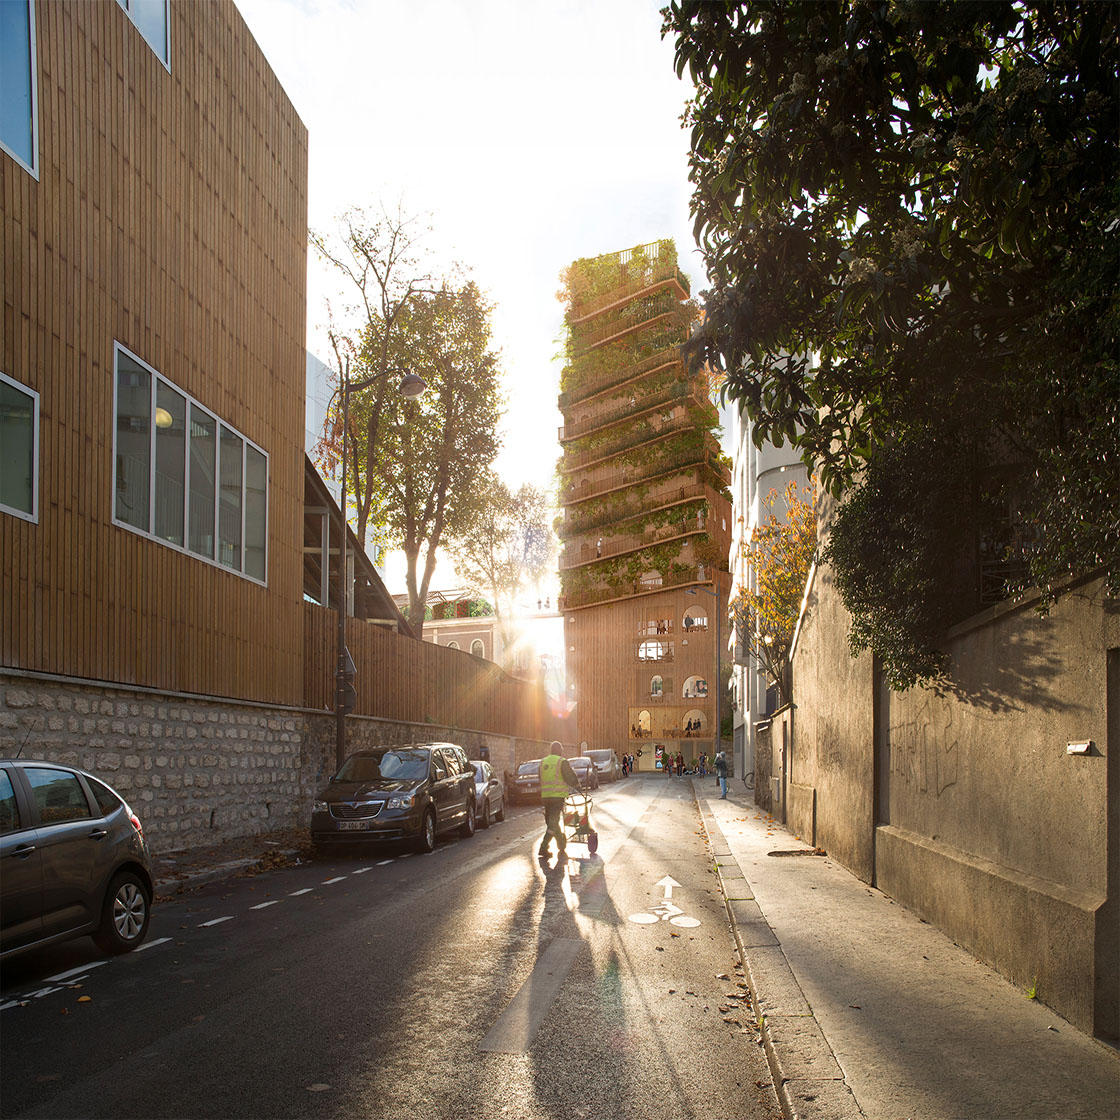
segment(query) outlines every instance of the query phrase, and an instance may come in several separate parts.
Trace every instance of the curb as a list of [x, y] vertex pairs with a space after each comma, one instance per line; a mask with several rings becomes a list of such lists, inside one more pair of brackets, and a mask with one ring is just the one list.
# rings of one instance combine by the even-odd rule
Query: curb
[[756, 1025], [760, 1033], [781, 1107], [786, 1120], [861, 1120], [864, 1116], [774, 933], [753, 896], [753, 890], [732, 853], [721, 828], [700, 797], [696, 799], [748, 985]]
[[155, 892], [157, 897], [170, 897], [201, 886], [231, 878], [241, 873], [261, 867], [276, 854], [292, 857], [299, 855], [299, 849], [287, 849], [267, 856], [247, 857], [222, 863], [200, 870], [168, 878], [156, 877]]

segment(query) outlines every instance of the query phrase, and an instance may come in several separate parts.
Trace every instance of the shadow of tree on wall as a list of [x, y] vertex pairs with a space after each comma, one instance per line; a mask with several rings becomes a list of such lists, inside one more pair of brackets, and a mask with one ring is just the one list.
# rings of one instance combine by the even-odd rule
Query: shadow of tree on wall
[[[996, 713], [1029, 709], [1069, 713], [1091, 710], [1084, 689], [1076, 689], [1076, 663], [1080, 652], [1069, 644], [1078, 632], [1072, 626], [1059, 627], [1051, 617], [1040, 613], [1027, 601], [1007, 617], [993, 619], [960, 633], [961, 626], [948, 642], [951, 663], [945, 675], [931, 685], [930, 691], [939, 696], [950, 696], [964, 704]], [[1107, 597], [1100, 582], [1072, 590], [1065, 598], [1084, 612], [1101, 611], [1106, 619], [1120, 614], [1120, 601]]]

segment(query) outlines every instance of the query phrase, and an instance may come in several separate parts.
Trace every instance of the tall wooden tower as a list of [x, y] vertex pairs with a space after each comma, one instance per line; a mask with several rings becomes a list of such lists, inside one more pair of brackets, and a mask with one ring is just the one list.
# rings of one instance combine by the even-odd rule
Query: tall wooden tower
[[681, 752], [687, 760], [717, 749], [718, 666], [727, 664], [726, 615], [730, 529], [729, 472], [713, 432], [718, 419], [704, 375], [687, 377], [679, 349], [697, 315], [671, 239], [572, 263], [566, 274], [566, 362], [561, 381], [561, 540], [560, 570], [569, 678], [573, 685], [579, 736], [591, 748], [638, 754], [640, 770], [656, 770], [662, 751]]

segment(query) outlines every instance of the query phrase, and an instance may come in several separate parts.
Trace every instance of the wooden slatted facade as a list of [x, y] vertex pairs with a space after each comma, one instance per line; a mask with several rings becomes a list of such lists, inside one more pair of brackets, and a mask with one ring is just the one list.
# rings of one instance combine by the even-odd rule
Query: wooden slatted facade
[[[39, 394], [38, 523], [0, 513], [0, 663], [20, 669], [193, 693], [299, 705], [303, 692], [301, 530], [306, 299], [307, 132], [230, 0], [170, 4], [170, 67], [165, 67], [119, 4], [95, 0], [34, 5], [39, 116], [38, 179], [0, 152], [1, 308], [0, 371]], [[120, 344], [269, 455], [267, 575], [264, 585], [114, 523], [114, 345]]]

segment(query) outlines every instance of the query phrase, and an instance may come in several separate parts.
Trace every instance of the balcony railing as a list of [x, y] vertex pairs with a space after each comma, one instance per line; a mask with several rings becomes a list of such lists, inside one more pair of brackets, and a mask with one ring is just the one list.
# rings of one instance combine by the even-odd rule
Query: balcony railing
[[576, 300], [572, 309], [572, 322], [578, 322], [604, 310], [616, 302], [628, 299], [655, 283], [674, 278], [686, 295], [691, 291], [689, 281], [678, 269], [675, 254], [667, 254], [662, 258], [659, 243], [654, 242], [640, 247], [637, 251], [644, 260], [639, 266], [630, 266], [636, 251], [629, 249], [618, 254], [618, 284], [585, 300]]
[[561, 410], [569, 408], [589, 398], [593, 397], [641, 376], [671, 364], [682, 362], [679, 346], [670, 346], [661, 349], [638, 362], [619, 370], [610, 371], [597, 378], [592, 378], [574, 389], [561, 393], [559, 402]]
[[622, 523], [658, 509], [699, 497], [706, 497], [711, 488], [705, 483], [690, 479], [682, 484], [675, 483], [663, 486], [644, 495], [638, 510], [633, 503], [619, 504], [582, 516], [572, 513], [559, 523], [558, 531], [561, 539], [568, 540], [582, 533], [607, 525]]
[[706, 530], [707, 522], [704, 516], [699, 515], [681, 521], [659, 526], [643, 534], [603, 539], [593, 546], [586, 542], [579, 549], [571, 548], [561, 553], [559, 559], [559, 568], [563, 570], [593, 563], [599, 560], [638, 550], [666, 540]]
[[607, 476], [596, 479], [571, 480], [560, 491], [560, 503], [566, 505], [579, 503], [648, 479], [667, 475], [692, 467], [705, 467], [713, 472], [725, 485], [730, 486], [730, 473], [718, 458], [718, 453], [710, 446], [697, 450], [689, 449], [637, 466], [626, 467]]
[[678, 380], [652, 393], [642, 396], [632, 395], [629, 401], [597, 414], [559, 428], [558, 435], [561, 442], [569, 441], [627, 419], [676, 401], [690, 397], [700, 403], [704, 400], [702, 384]]
[[[696, 420], [686, 412], [680, 415], [670, 415], [668, 419], [656, 415], [648, 417], [645, 423], [625, 430], [613, 439], [582, 451], [565, 453], [560, 464], [561, 473], [567, 474], [621, 454], [634, 447], [644, 445], [665, 437], [696, 426]], [[693, 396], [684, 398], [698, 405], [704, 404], [697, 398]]]
[[[613, 339], [623, 337], [641, 328], [666, 320], [678, 310], [680, 302], [670, 290], [639, 303], [629, 303], [604, 317], [602, 321], [590, 321], [577, 332], [573, 330], [572, 341], [576, 354], [583, 354]], [[684, 333], [682, 328], [682, 342]]]
[[558, 596], [559, 610], [574, 609], [625, 598], [654, 593], [696, 583], [709, 583], [714, 571], [709, 567], [700, 565], [676, 572], [672, 572], [658, 584], [646, 583], [641, 580], [611, 587], [593, 588]]

